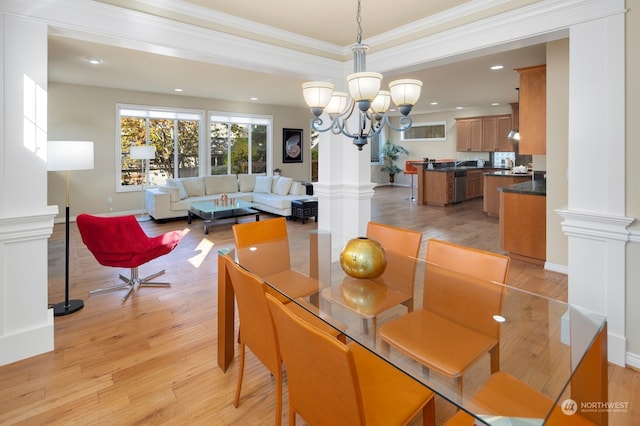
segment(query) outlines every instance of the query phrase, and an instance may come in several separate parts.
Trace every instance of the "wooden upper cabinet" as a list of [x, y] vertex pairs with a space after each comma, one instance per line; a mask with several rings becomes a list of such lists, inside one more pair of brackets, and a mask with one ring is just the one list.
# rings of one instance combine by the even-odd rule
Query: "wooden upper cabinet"
[[515, 151], [513, 143], [507, 138], [508, 134], [511, 129], [511, 115], [496, 115], [494, 116], [487, 116], [463, 118], [456, 119], [456, 126], [457, 142], [456, 147], [458, 152], [474, 151], [475, 152], [487, 152], [502, 151], [511, 152]]
[[464, 118], [462, 119], [456, 119], [456, 133], [457, 143], [456, 141], [457, 151], [475, 151], [479, 152], [482, 151], [482, 118]]
[[514, 141], [509, 139], [508, 136], [509, 133], [513, 127], [512, 121], [512, 117], [507, 115], [508, 116], [501, 116], [497, 117], [497, 151], [504, 152], [515, 152], [515, 148]]
[[519, 131], [520, 135], [519, 148], [519, 154], [530, 154], [541, 155], [546, 154], [546, 64], [537, 66], [515, 69], [520, 74], [519, 103]]

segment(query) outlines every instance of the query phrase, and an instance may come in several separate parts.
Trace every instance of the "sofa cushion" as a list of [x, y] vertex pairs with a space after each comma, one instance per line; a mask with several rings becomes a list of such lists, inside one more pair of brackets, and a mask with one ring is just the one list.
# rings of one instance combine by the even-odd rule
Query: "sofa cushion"
[[256, 193], [265, 193], [270, 194], [272, 191], [272, 184], [273, 180], [271, 176], [256, 176], [254, 191]]
[[256, 175], [250, 174], [238, 174], [238, 180], [239, 188], [240, 192], [253, 192], [255, 187], [256, 179]]
[[183, 184], [181, 180], [177, 179], [167, 179], [167, 182], [166, 180], [168, 186], [172, 186], [178, 188], [179, 194], [179, 199], [184, 199], [188, 197], [189, 195]]
[[277, 181], [274, 193], [280, 195], [286, 195], [288, 194], [293, 181], [293, 179], [292, 178], [284, 177], [280, 177]]
[[253, 197], [253, 203], [256, 204], [271, 207], [269, 208], [280, 210], [290, 209], [291, 205], [291, 201], [303, 198], [299, 195], [288, 195], [282, 196], [278, 195], [261, 193], [256, 193], [254, 190]]
[[189, 196], [189, 197], [200, 196], [205, 196], [205, 185], [203, 177], [191, 177], [189, 178], [180, 178], [179, 181], [181, 181], [185, 188]]
[[235, 175], [215, 175], [211, 176], [204, 176], [205, 190], [205, 195], [211, 195], [227, 193], [234, 193], [238, 192], [238, 180]]

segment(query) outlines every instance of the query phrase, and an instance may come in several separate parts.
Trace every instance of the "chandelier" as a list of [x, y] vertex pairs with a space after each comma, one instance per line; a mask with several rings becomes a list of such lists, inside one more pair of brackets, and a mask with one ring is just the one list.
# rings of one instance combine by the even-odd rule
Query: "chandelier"
[[[411, 128], [412, 121], [408, 114], [419, 98], [422, 85], [421, 81], [413, 79], [403, 79], [392, 81], [389, 85], [389, 91], [380, 90], [382, 74], [366, 71], [366, 52], [369, 46], [362, 44], [361, 9], [360, 0], [358, 0], [356, 20], [358, 25], [356, 44], [352, 46], [354, 67], [354, 72], [346, 77], [351, 99], [347, 100], [348, 95], [344, 92], [333, 92], [333, 84], [321, 81], [307, 82], [302, 84], [304, 98], [314, 116], [312, 127], [315, 131], [324, 132], [331, 130], [335, 134], [342, 134], [353, 139], [353, 143], [360, 151], [367, 143], [367, 139], [379, 135], [385, 125], [396, 131], [405, 131]], [[395, 104], [402, 115], [399, 120], [400, 128], [392, 125], [387, 114], [391, 101]], [[351, 133], [347, 126], [347, 122], [355, 111], [358, 116], [358, 131]], [[322, 127], [324, 122], [320, 116], [326, 111], [331, 121], [326, 127]]]

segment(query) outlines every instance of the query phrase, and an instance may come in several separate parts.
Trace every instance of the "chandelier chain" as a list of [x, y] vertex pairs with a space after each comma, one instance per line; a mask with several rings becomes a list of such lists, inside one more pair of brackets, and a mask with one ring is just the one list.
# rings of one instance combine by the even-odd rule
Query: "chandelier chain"
[[361, 2], [362, 1], [358, 0], [357, 6], [357, 10], [356, 21], [358, 26], [357, 35], [357, 43], [360, 44], [362, 39], [361, 15]]

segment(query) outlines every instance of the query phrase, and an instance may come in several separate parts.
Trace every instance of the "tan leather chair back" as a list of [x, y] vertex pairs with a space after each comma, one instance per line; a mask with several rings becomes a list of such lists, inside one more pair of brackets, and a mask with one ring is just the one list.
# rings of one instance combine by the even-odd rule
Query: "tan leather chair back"
[[377, 241], [381, 244], [387, 255], [387, 267], [381, 277], [377, 278], [376, 281], [382, 282], [388, 287], [413, 293], [413, 286], [415, 278], [416, 265], [422, 239], [422, 233], [411, 230], [373, 222], [369, 222], [367, 226], [367, 237]]
[[427, 264], [425, 273], [423, 299], [423, 308], [440, 316], [495, 339], [499, 339], [500, 323], [494, 319], [494, 315], [500, 315], [502, 310], [502, 303], [504, 286], [473, 276], [449, 270], [434, 264]]
[[242, 223], [233, 225], [233, 230], [237, 254], [239, 263], [254, 273], [262, 277], [268, 276], [285, 270], [290, 269], [290, 253], [286, 221], [285, 217], [279, 217], [262, 221]]
[[428, 239], [427, 246], [426, 260], [430, 263], [434, 263], [450, 270], [472, 275], [485, 280], [506, 284], [510, 262], [510, 258], [506, 256], [435, 239]]
[[294, 415], [291, 410], [302, 416], [307, 423], [313, 425], [364, 425], [364, 414], [354, 358], [347, 346], [295, 316], [278, 300], [267, 293], [267, 302], [275, 325], [282, 358], [285, 364], [289, 393], [290, 416]]
[[258, 359], [275, 375], [279, 375], [281, 368], [281, 360], [275, 332], [265, 297], [266, 285], [260, 278], [237, 265], [233, 259], [225, 255], [224, 260], [236, 297], [240, 322], [240, 338], [251, 350]]

